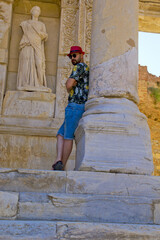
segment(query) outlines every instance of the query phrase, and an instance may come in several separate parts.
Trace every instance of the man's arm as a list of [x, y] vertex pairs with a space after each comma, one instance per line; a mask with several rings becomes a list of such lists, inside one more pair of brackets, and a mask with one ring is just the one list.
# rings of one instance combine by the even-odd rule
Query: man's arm
[[69, 93], [72, 88], [77, 85], [78, 80], [79, 82], [80, 77], [84, 71], [84, 68], [83, 64], [79, 63], [76, 65], [75, 65], [73, 69], [71, 74], [66, 83], [66, 88], [68, 92]]
[[66, 87], [68, 94], [72, 88], [77, 85], [77, 81], [73, 78], [68, 78], [67, 82], [66, 83]]

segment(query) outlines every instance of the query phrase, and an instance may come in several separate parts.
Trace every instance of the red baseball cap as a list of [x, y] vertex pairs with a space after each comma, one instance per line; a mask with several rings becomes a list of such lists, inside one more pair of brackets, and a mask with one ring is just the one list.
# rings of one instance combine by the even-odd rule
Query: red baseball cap
[[72, 46], [70, 50], [70, 53], [66, 56], [70, 56], [70, 54], [78, 52], [79, 53], [84, 55], [86, 53], [84, 52], [83, 52], [81, 47], [79, 46]]

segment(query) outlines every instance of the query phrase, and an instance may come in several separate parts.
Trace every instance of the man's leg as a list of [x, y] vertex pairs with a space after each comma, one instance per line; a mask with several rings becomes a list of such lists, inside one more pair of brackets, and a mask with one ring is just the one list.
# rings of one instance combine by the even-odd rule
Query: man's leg
[[68, 159], [72, 151], [73, 145], [73, 140], [70, 140], [64, 139], [63, 149], [62, 160], [63, 165], [65, 166]]
[[62, 161], [63, 152], [64, 140], [63, 136], [59, 135], [57, 135], [57, 145], [56, 143], [57, 156], [54, 162], [54, 164], [59, 161]]
[[63, 138], [61, 135], [57, 135], [57, 156], [55, 160], [54, 164], [59, 161], [62, 161], [64, 168], [65, 166], [67, 161], [72, 151], [73, 145], [73, 140], [68, 140]]

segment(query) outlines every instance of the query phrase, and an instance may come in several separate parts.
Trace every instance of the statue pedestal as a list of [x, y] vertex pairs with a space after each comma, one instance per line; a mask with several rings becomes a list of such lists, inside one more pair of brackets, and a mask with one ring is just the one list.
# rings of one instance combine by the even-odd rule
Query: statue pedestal
[[45, 118], [53, 118], [54, 116], [55, 98], [55, 94], [51, 93], [40, 92], [36, 92], [16, 91], [7, 91], [7, 92], [4, 99], [3, 106], [2, 115], [5, 116], [24, 117]]
[[[37, 92], [15, 91], [7, 91], [3, 103], [3, 110], [2, 114], [0, 118], [0, 150], [1, 168], [14, 168], [37, 169], [41, 169], [50, 170], [53, 163], [56, 157], [56, 135], [59, 128], [63, 121], [63, 119], [54, 119], [55, 94], [51, 93]], [[67, 171], [69, 169], [74, 170], [75, 149], [71, 155], [66, 167]]]
[[53, 91], [49, 88], [45, 87], [41, 86], [41, 87], [27, 86], [23, 86], [25, 87], [20, 87], [16, 88], [20, 91], [24, 91], [37, 92], [43, 92], [50, 93]]

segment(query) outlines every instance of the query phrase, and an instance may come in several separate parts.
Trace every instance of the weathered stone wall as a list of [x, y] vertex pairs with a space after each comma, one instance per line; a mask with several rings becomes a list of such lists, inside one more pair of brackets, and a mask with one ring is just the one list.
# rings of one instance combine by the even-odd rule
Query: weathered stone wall
[[[37, 168], [49, 169], [51, 163], [55, 156], [55, 148], [56, 132], [60, 125], [63, 118], [65, 106], [67, 102], [67, 94], [65, 88], [65, 83], [72, 67], [69, 60], [66, 56], [72, 44], [81, 45], [86, 54], [85, 55], [85, 62], [89, 63], [90, 55], [91, 29], [92, 15], [92, 8], [93, 0], [18, 0], [0, 0], [0, 86], [0, 106], [1, 114], [0, 123], [1, 153], [0, 160], [3, 160], [3, 167], [24, 167], [31, 168], [37, 166]], [[19, 44], [22, 34], [21, 30], [19, 26], [20, 22], [29, 18], [30, 18], [30, 9], [37, 4], [41, 9], [40, 21], [45, 23], [49, 37], [45, 45], [46, 59], [46, 72], [48, 85], [56, 95], [55, 112], [50, 116], [46, 115], [42, 118], [39, 118], [39, 111], [36, 116], [31, 114], [27, 116], [25, 107], [23, 110], [25, 116], [15, 115], [16, 114], [9, 115], [5, 108], [4, 95], [7, 95], [6, 91], [13, 93], [16, 88], [16, 77], [18, 65]], [[36, 141], [32, 141], [35, 137], [40, 143], [42, 139], [48, 138], [50, 148], [49, 153], [44, 152], [42, 155], [38, 155], [37, 160], [34, 165], [30, 158], [30, 152], [26, 150], [31, 147], [31, 142], [37, 146]], [[15, 160], [16, 156], [16, 147], [11, 138], [16, 142], [23, 138], [27, 143], [25, 151], [20, 151], [19, 154], [22, 158]], [[141, 89], [140, 94], [142, 94], [141, 100], [147, 98], [147, 82], [144, 77], [143, 82], [140, 80]], [[4, 143], [4, 139], [10, 139], [12, 140], [5, 140], [8, 141], [8, 148]], [[33, 154], [36, 158], [38, 150], [36, 150]], [[134, 43], [129, 40], [126, 44], [130, 44]], [[70, 161], [72, 165], [70, 169], [73, 168], [74, 162]], [[9, 101], [12, 103], [11, 110], [12, 111], [17, 109], [12, 109], [13, 101]], [[24, 164], [22, 164], [24, 156], [26, 160]], [[71, 157], [74, 160], [74, 151]], [[43, 160], [43, 155], [47, 156]], [[48, 160], [47, 164], [43, 162]], [[102, 31], [102, 35], [104, 35], [104, 31]], [[30, 112], [30, 108], [26, 110]], [[158, 144], [156, 141], [154, 145]]]
[[153, 1], [147, 0], [139, 0], [139, 31], [149, 32], [160, 33], [160, 1], [158, 0], [151, 0]]
[[[0, 139], [1, 152], [0, 157], [1, 167], [6, 167], [17, 168], [21, 167], [26, 168], [49, 169], [55, 159], [56, 151], [56, 133], [63, 120], [65, 107], [67, 103], [67, 92], [65, 87], [65, 83], [71, 71], [72, 67], [70, 60], [66, 55], [69, 51], [71, 45], [81, 45], [85, 53], [85, 62], [89, 62], [90, 54], [91, 27], [92, 17], [92, 6], [93, 0], [0, 0], [0, 91]], [[16, 86], [19, 57], [19, 43], [22, 37], [22, 31], [19, 25], [23, 21], [31, 18], [30, 10], [35, 6], [40, 6], [41, 12], [39, 20], [45, 24], [48, 35], [48, 39], [45, 43], [46, 71], [47, 86], [52, 89], [52, 94], [44, 93], [44, 94], [31, 92], [29, 93], [17, 91]], [[16, 157], [16, 148], [15, 143], [21, 139], [23, 139], [26, 149], [19, 148], [18, 153], [20, 157]], [[67, 169], [74, 169], [75, 146], [73, 152], [67, 164]], [[44, 149], [41, 148], [41, 139], [43, 142]], [[34, 161], [32, 161], [31, 153], [32, 151]]]
[[150, 87], [155, 88], [159, 88], [160, 81], [160, 77], [157, 77], [149, 73], [148, 74], [147, 67], [145, 66], [139, 66], [139, 85], [138, 89], [140, 101], [139, 104], [140, 111], [144, 113], [147, 117], [148, 118], [148, 122], [151, 132], [152, 149], [153, 155], [153, 159], [155, 167], [155, 169], [154, 174], [159, 176], [160, 174], [160, 102], [155, 102], [154, 98], [152, 96], [151, 98], [151, 93], [149, 90]]

